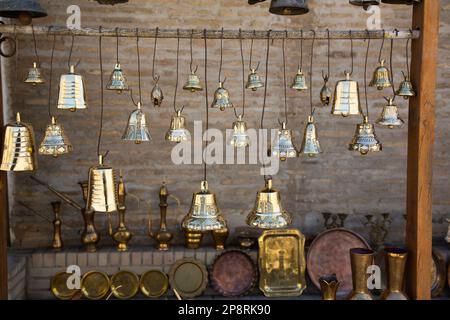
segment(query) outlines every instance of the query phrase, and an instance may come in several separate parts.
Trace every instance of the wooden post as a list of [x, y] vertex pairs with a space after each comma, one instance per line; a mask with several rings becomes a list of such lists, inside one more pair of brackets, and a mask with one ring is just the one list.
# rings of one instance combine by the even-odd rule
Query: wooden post
[[423, 0], [420, 4], [414, 5], [412, 28], [421, 28], [421, 37], [412, 41], [411, 76], [412, 83], [417, 90], [417, 96], [410, 100], [409, 112], [408, 155], [406, 245], [410, 252], [408, 263], [406, 284], [408, 292], [411, 298], [421, 300], [427, 300], [431, 298], [432, 229], [432, 170], [433, 148], [435, 133], [435, 98], [437, 54], [438, 46], [440, 1], [432, 0]]

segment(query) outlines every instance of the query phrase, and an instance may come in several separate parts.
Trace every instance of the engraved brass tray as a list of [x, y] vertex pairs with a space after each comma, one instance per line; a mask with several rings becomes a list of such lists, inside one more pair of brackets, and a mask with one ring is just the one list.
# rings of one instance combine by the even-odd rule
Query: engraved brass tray
[[142, 275], [140, 281], [140, 289], [143, 294], [148, 297], [152, 298], [156, 298], [160, 297], [166, 293], [168, 289], [169, 285], [169, 279], [165, 273], [158, 270], [149, 270]]
[[207, 286], [208, 280], [208, 273], [205, 265], [201, 261], [194, 259], [180, 259], [171, 267], [169, 274], [169, 279], [171, 287], [177, 291], [182, 298], [193, 298], [201, 295]]
[[64, 300], [69, 300], [73, 298], [77, 292], [79, 290], [75, 289], [69, 289], [67, 285], [67, 282], [68, 278], [73, 274], [64, 272], [60, 272], [56, 274], [55, 274], [51, 281], [51, 291], [54, 296], [59, 299]]
[[259, 258], [260, 280], [260, 290], [268, 297], [293, 296], [300, 296], [306, 287], [305, 270], [306, 265], [304, 253], [305, 236], [296, 229], [283, 229], [281, 230], [266, 230], [259, 238]]
[[119, 299], [130, 299], [134, 297], [137, 293], [139, 289], [139, 279], [138, 275], [130, 271], [123, 270], [114, 274], [111, 278], [111, 291], [114, 296]]
[[110, 287], [110, 279], [105, 273], [97, 271], [90, 271], [83, 275], [81, 282], [81, 291], [85, 297], [91, 300], [97, 300], [101, 299], [105, 297], [109, 291]]

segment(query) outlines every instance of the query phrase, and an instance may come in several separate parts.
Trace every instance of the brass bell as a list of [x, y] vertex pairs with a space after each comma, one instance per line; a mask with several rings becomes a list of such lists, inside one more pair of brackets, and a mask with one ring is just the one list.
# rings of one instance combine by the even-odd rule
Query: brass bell
[[228, 90], [223, 87], [223, 82], [219, 82], [219, 86], [216, 90], [214, 94], [214, 99], [211, 106], [213, 108], [217, 108], [223, 111], [227, 108], [233, 108], [233, 105], [230, 100]]
[[299, 15], [308, 13], [309, 11], [306, 1], [307, 0], [272, 0], [271, 3], [269, 10], [271, 13], [279, 15]]
[[412, 84], [410, 80], [407, 76], [404, 75], [404, 79], [401, 83], [396, 93], [397, 96], [401, 96], [406, 100], [416, 95], [415, 91]]
[[19, 20], [23, 25], [27, 25], [31, 24], [32, 19], [35, 18], [46, 17], [47, 13], [37, 0], [2, 0], [0, 3], [0, 17], [14, 18]]
[[152, 102], [155, 107], [160, 107], [164, 98], [164, 96], [162, 90], [159, 85], [157, 81], [151, 92], [151, 98]]
[[0, 170], [5, 171], [34, 171], [37, 167], [37, 163], [35, 151], [35, 141], [33, 129], [31, 125], [21, 122], [20, 113], [16, 113], [16, 123], [10, 123], [5, 126], [4, 137], [4, 142], [2, 160]]
[[356, 130], [355, 134], [349, 146], [349, 151], [357, 151], [361, 153], [361, 155], [366, 155], [370, 152], [377, 152], [382, 150], [382, 145], [376, 137], [375, 132], [374, 125], [369, 123], [367, 116], [364, 116], [364, 120], [363, 123], [358, 124]]
[[46, 81], [42, 78], [42, 74], [40, 68], [38, 67], [36, 62], [33, 62], [33, 64], [32, 68], [30, 68], [27, 76], [25, 80], [23, 81], [26, 83], [31, 84], [34, 86], [40, 84], [44, 84], [45, 82]]
[[108, 166], [103, 163], [104, 157], [103, 155], [99, 155], [99, 164], [90, 168], [89, 171], [87, 200], [87, 210], [92, 210], [96, 212], [105, 212], [107, 213], [117, 211], [118, 195], [116, 180], [116, 172], [112, 167]]
[[201, 181], [201, 188], [200, 192], [194, 193], [190, 210], [182, 222], [182, 229], [187, 231], [206, 232], [216, 230], [222, 230], [227, 228], [226, 222], [217, 205], [215, 193], [210, 193], [208, 187], [208, 181]]
[[374, 72], [373, 77], [369, 85], [370, 86], [375, 87], [379, 90], [381, 90], [385, 88], [391, 87], [390, 75], [389, 71], [384, 65], [385, 61], [381, 59], [380, 63], [380, 67], [379, 65]]
[[294, 144], [292, 139], [293, 137], [292, 130], [286, 128], [286, 123], [282, 121], [281, 127], [278, 131], [272, 145], [271, 150], [269, 150], [269, 155], [278, 157], [282, 161], [286, 161], [287, 158], [293, 158], [298, 156], [298, 152]]
[[306, 154], [311, 157], [313, 157], [321, 153], [322, 153], [322, 151], [318, 137], [317, 130], [314, 123], [314, 119], [312, 115], [308, 117], [308, 121], [305, 128], [304, 133], [304, 135], [300, 151], [301, 154]]
[[233, 123], [232, 128], [233, 132], [231, 137], [230, 144], [231, 145], [237, 148], [244, 148], [250, 145], [250, 139], [247, 133], [247, 127], [246, 122], [242, 120], [242, 115], [239, 115], [238, 120], [234, 122]]
[[186, 128], [186, 118], [182, 115], [182, 111], [181, 110], [177, 110], [176, 114], [172, 117], [169, 130], [167, 132], [165, 136], [166, 141], [175, 142], [180, 143], [178, 142], [187, 141], [190, 139], [190, 133]]
[[120, 63], [117, 63], [114, 68], [114, 69], [111, 74], [109, 82], [106, 88], [106, 89], [110, 90], [117, 91], [117, 93], [121, 93], [124, 91], [128, 91], [129, 89], [127, 82], [126, 77], [121, 67]]
[[399, 114], [397, 106], [393, 104], [393, 98], [384, 98], [387, 100], [388, 104], [384, 106], [384, 107], [380, 116], [376, 123], [383, 126], [387, 126], [389, 128], [399, 127], [403, 125], [404, 121], [399, 117]]
[[330, 104], [332, 96], [332, 94], [331, 90], [328, 86], [328, 76], [326, 77], [324, 77], [324, 84], [320, 92], [320, 99], [322, 103], [324, 106], [328, 106]]
[[75, 74], [75, 66], [71, 65], [70, 67], [69, 74], [61, 75], [60, 82], [59, 91], [59, 95], [57, 108], [60, 109], [69, 110], [73, 112], [79, 109], [87, 109], [85, 88], [82, 76]]
[[290, 214], [283, 209], [281, 205], [281, 200], [279, 191], [273, 189], [272, 183], [272, 179], [268, 178], [265, 183], [265, 188], [258, 192], [253, 210], [249, 214], [246, 219], [246, 223], [250, 226], [262, 229], [276, 229], [283, 228], [291, 224], [292, 220]]
[[299, 68], [291, 86], [291, 88], [296, 90], [299, 91], [307, 90], [308, 88], [306, 83], [306, 79], [301, 69]]
[[350, 79], [350, 73], [345, 72], [346, 79], [338, 81], [336, 85], [334, 94], [332, 110], [331, 113], [334, 115], [340, 115], [344, 117], [363, 114], [360, 103], [359, 88], [358, 82]]
[[125, 131], [122, 137], [122, 140], [135, 142], [137, 144], [144, 142], [151, 141], [151, 136], [148, 129], [146, 121], [146, 117], [141, 107], [141, 103], [139, 101], [138, 104], [137, 109], [133, 110], [129, 117], [127, 126]]
[[184, 86], [183, 87], [184, 90], [188, 90], [192, 92], [195, 92], [203, 90], [199, 77], [195, 74], [195, 71], [191, 71], [191, 73], [188, 77], [188, 79]]
[[57, 123], [56, 118], [52, 116], [51, 119], [51, 124], [48, 125], [45, 132], [45, 135], [40, 145], [38, 150], [39, 154], [46, 155], [51, 155], [55, 157], [65, 154], [72, 152], [72, 146], [64, 131], [63, 125]]
[[256, 69], [251, 69], [251, 73], [248, 76], [248, 80], [246, 84], [246, 88], [255, 91], [259, 88], [263, 87], [264, 85], [261, 80], [260, 77], [257, 72]]
[[380, 0], [350, 0], [349, 3], [356, 6], [361, 6], [366, 10], [372, 5], [378, 5], [380, 4]]

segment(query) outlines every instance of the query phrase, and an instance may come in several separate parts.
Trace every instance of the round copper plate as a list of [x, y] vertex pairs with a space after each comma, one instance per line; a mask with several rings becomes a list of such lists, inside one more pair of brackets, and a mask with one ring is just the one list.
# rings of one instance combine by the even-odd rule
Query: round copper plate
[[122, 270], [114, 274], [111, 279], [111, 291], [114, 296], [119, 299], [130, 299], [134, 297], [137, 293], [139, 289], [139, 279], [138, 275], [133, 272], [129, 271]]
[[64, 272], [60, 272], [60, 273], [55, 274], [51, 281], [51, 291], [54, 296], [59, 299], [64, 300], [68, 300], [72, 299], [77, 292], [79, 290], [75, 289], [69, 289], [67, 285], [67, 281], [71, 275], [73, 274]]
[[368, 243], [359, 235], [352, 231], [342, 228], [338, 228], [325, 231], [318, 235], [312, 242], [307, 255], [307, 269], [309, 277], [315, 286], [320, 289], [319, 277], [335, 273], [340, 284], [337, 294], [341, 296], [349, 293], [352, 288], [352, 275], [349, 250], [353, 248], [365, 248], [370, 249]]
[[176, 262], [171, 268], [169, 275], [169, 279], [171, 287], [176, 290], [180, 294], [182, 298], [193, 298], [201, 295], [206, 288], [208, 281], [208, 273], [205, 266], [201, 261], [194, 259], [181, 259]]
[[89, 299], [94, 300], [98, 300], [104, 298], [107, 294], [110, 288], [110, 279], [105, 273], [97, 271], [89, 271], [82, 277], [81, 284], [81, 290], [84, 296]]
[[166, 274], [158, 270], [149, 270], [142, 275], [140, 281], [140, 289], [143, 294], [148, 297], [152, 298], [156, 298], [160, 297], [166, 293], [168, 289], [169, 283], [168, 278]]
[[219, 255], [215, 260], [211, 269], [210, 278], [214, 289], [224, 296], [229, 297], [244, 295], [252, 289], [257, 279], [257, 271], [256, 266], [250, 256], [241, 251], [235, 250], [230, 250]]

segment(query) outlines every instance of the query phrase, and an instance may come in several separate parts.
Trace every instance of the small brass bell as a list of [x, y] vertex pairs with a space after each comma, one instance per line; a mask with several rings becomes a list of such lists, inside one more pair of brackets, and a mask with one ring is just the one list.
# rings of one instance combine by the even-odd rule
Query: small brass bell
[[306, 154], [310, 157], [313, 157], [323, 152], [322, 151], [319, 141], [316, 126], [315, 128], [314, 119], [312, 115], [308, 117], [308, 121], [304, 131], [304, 135], [300, 151], [301, 154]]
[[308, 88], [306, 84], [306, 79], [301, 69], [299, 68], [291, 86], [291, 88], [296, 90], [299, 91], [307, 90]]
[[117, 211], [118, 195], [116, 180], [116, 171], [111, 167], [103, 164], [104, 156], [99, 154], [99, 164], [90, 168], [89, 171], [88, 187], [87, 202], [87, 210], [92, 210], [96, 212], [105, 212], [107, 213]]
[[366, 10], [372, 5], [378, 5], [380, 4], [380, 0], [350, 0], [349, 3], [356, 6], [361, 6]]
[[360, 103], [359, 88], [358, 82], [350, 79], [350, 73], [345, 72], [346, 79], [338, 81], [336, 85], [334, 94], [332, 110], [331, 113], [334, 115], [340, 115], [344, 117], [363, 114]]
[[228, 90], [223, 87], [223, 82], [219, 82], [219, 86], [216, 90], [214, 94], [214, 99], [211, 106], [213, 108], [217, 108], [223, 111], [227, 108], [233, 108], [233, 105], [230, 100]]
[[151, 98], [152, 102], [155, 107], [160, 107], [164, 98], [164, 96], [162, 90], [159, 85], [158, 82], [156, 82], [151, 92]]
[[331, 90], [328, 86], [328, 76], [324, 77], [324, 84], [320, 92], [320, 99], [322, 103], [324, 106], [328, 106], [330, 104], [332, 96], [332, 94]]
[[404, 75], [404, 79], [401, 83], [396, 93], [397, 96], [401, 96], [406, 100], [416, 95], [415, 91], [412, 84], [410, 80], [407, 76]]
[[356, 130], [355, 134], [349, 146], [349, 151], [357, 151], [361, 153], [361, 155], [366, 155], [370, 152], [377, 152], [382, 150], [382, 145], [377, 138], [375, 134], [375, 130], [373, 124], [368, 123], [368, 117], [364, 115], [364, 119], [363, 123], [358, 124]]
[[388, 104], [384, 106], [380, 117], [376, 122], [377, 124], [388, 127], [389, 128], [399, 127], [403, 125], [404, 121], [399, 117], [399, 114], [397, 106], [393, 104], [393, 98], [384, 98], [387, 100]]
[[384, 65], [385, 61], [381, 59], [380, 66], [378, 66], [374, 72], [373, 77], [369, 85], [370, 86], [375, 87], [379, 90], [381, 90], [385, 88], [391, 87], [390, 75], [389, 71]]
[[31, 84], [34, 86], [40, 84], [44, 84], [45, 82], [46, 81], [42, 78], [42, 74], [40, 68], [38, 67], [36, 62], [33, 62], [33, 64], [32, 68], [30, 68], [27, 76], [25, 80], [23, 81], [26, 83]]
[[110, 79], [106, 89], [110, 90], [117, 91], [117, 93], [121, 93], [124, 91], [128, 91], [129, 89], [127, 82], [126, 77], [121, 67], [120, 63], [117, 63], [110, 77]]
[[188, 90], [192, 92], [195, 92], [203, 90], [199, 77], [195, 74], [195, 71], [191, 71], [191, 73], [189, 76], [187, 81], [183, 87], [184, 90]]
[[271, 3], [269, 10], [271, 13], [279, 15], [300, 15], [308, 13], [309, 11], [306, 1], [307, 0], [272, 0]]
[[31, 125], [21, 122], [20, 113], [16, 113], [16, 123], [10, 123], [5, 126], [3, 152], [0, 170], [5, 171], [34, 171], [37, 167], [37, 163], [35, 151], [35, 141], [33, 129]]
[[170, 127], [165, 136], [166, 141], [175, 142], [180, 143], [178, 142], [187, 141], [190, 139], [190, 133], [186, 128], [186, 118], [182, 115], [181, 110], [177, 110], [176, 114], [172, 117]]
[[69, 110], [73, 112], [79, 109], [87, 109], [85, 88], [82, 76], [75, 74], [75, 66], [70, 66], [69, 74], [61, 75], [60, 82], [58, 103], [57, 108], [60, 109]]
[[39, 154], [46, 155], [51, 155], [55, 157], [72, 152], [72, 146], [64, 131], [63, 125], [57, 123], [56, 118], [52, 116], [51, 119], [51, 124], [48, 125], [45, 132], [45, 135], [40, 145], [38, 150]]
[[268, 178], [265, 183], [265, 188], [258, 192], [253, 210], [249, 214], [246, 219], [246, 223], [250, 226], [262, 229], [276, 229], [283, 228], [291, 224], [292, 220], [290, 214], [283, 209], [281, 205], [281, 200], [279, 191], [273, 189], [272, 179]]
[[256, 69], [251, 69], [251, 73], [248, 76], [248, 80], [246, 84], [246, 88], [255, 91], [259, 88], [263, 87], [264, 85], [261, 80], [260, 77], [257, 72]]
[[246, 122], [242, 120], [242, 115], [239, 115], [238, 120], [234, 122], [233, 123], [232, 128], [233, 126], [233, 132], [231, 137], [230, 144], [231, 145], [237, 148], [244, 148], [250, 145], [250, 139], [247, 133], [247, 127]]
[[292, 139], [293, 137], [292, 130], [286, 128], [286, 123], [282, 121], [281, 127], [278, 131], [272, 145], [271, 150], [269, 150], [269, 155], [278, 157], [282, 161], [286, 161], [287, 158], [293, 158], [298, 156], [298, 152], [294, 144]]
[[151, 136], [148, 129], [146, 121], [146, 117], [141, 107], [141, 103], [139, 101], [138, 104], [137, 109], [133, 110], [129, 117], [127, 126], [125, 131], [122, 137], [122, 140], [135, 142], [137, 144], [144, 142], [151, 141]]

